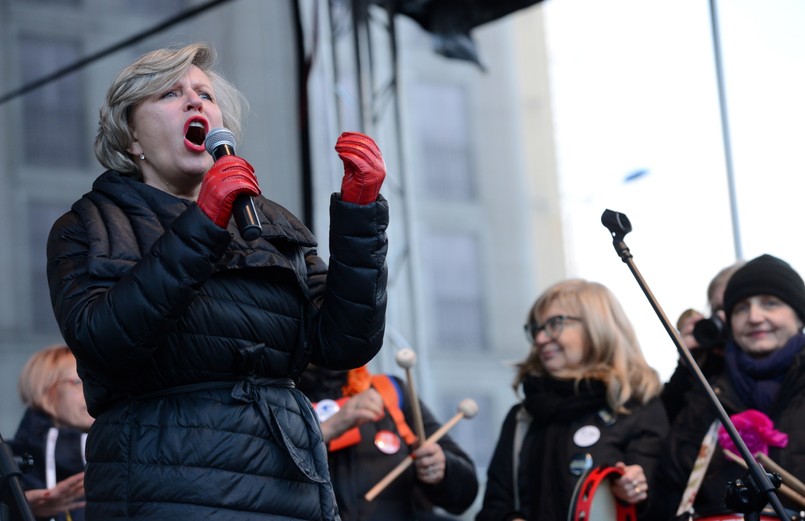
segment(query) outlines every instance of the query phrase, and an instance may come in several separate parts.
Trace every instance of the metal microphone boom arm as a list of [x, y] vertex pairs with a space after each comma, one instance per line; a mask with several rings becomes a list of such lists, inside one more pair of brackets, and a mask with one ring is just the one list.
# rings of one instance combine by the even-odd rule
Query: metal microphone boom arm
[[[610, 232], [615, 250], [631, 271], [675, 345], [680, 355], [698, 382], [702, 385], [718, 414], [719, 418], [747, 465], [750, 485], [754, 490], [750, 490], [750, 496], [755, 497], [765, 496], [780, 519], [790, 521], [775, 491], [775, 487], [772, 483], [769, 476], [758, 464], [737, 431], [729, 416], [721, 404], [712, 388], [688, 349], [684, 344], [679, 334], [670, 322], [635, 265], [628, 247], [624, 241], [625, 235], [631, 231], [633, 227], [625, 214], [606, 209], [601, 216], [601, 222]], [[748, 515], [760, 513], [765, 502], [755, 509], [743, 510], [730, 506]]]

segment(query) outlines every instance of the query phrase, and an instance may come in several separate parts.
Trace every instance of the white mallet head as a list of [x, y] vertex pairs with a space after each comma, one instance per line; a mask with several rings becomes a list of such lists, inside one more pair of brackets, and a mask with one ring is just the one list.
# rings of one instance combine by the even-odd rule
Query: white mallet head
[[479, 408], [476, 402], [470, 398], [466, 398], [459, 403], [458, 407], [458, 411], [463, 414], [464, 417], [468, 419], [472, 418], [479, 412]]
[[399, 366], [404, 369], [408, 369], [414, 366], [416, 362], [416, 354], [414, 350], [410, 348], [403, 348], [396, 353], [396, 361]]

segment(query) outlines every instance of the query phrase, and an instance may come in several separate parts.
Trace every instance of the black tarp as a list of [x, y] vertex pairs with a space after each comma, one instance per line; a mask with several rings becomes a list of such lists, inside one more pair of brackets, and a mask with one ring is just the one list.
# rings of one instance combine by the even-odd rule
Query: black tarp
[[383, 6], [396, 14], [401, 14], [412, 19], [433, 36], [435, 52], [446, 57], [471, 61], [483, 69], [471, 32], [476, 27], [501, 18], [514, 12], [532, 6], [543, 0], [372, 0], [372, 3]]

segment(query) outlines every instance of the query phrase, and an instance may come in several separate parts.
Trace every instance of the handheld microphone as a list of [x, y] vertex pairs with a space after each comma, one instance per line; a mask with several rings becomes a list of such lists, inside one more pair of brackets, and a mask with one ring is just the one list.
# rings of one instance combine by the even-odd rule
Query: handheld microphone
[[[253, 241], [262, 235], [262, 227], [252, 197], [243, 193], [237, 197], [233, 204], [232, 212], [241, 236], [244, 240]], [[227, 128], [217, 128], [210, 131], [205, 140], [205, 148], [215, 161], [222, 157], [235, 155], [235, 135]]]

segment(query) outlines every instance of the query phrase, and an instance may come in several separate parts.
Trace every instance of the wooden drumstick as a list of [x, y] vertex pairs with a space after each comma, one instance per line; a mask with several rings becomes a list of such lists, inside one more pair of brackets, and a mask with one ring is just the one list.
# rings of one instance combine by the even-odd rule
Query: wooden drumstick
[[404, 348], [396, 353], [396, 361], [399, 366], [405, 370], [408, 388], [409, 388], [415, 433], [417, 437], [416, 447], [421, 446], [425, 438], [424, 424], [419, 401], [411, 369], [416, 364], [416, 354], [412, 348]]
[[[463, 418], [469, 419], [475, 416], [478, 411], [478, 406], [474, 400], [468, 398], [461, 401], [458, 407], [458, 413], [424, 441], [423, 445], [437, 442], [441, 438], [454, 426]], [[401, 461], [398, 465], [365, 494], [364, 498], [368, 501], [371, 501], [411, 465], [414, 460], [413, 455]]]
[[783, 479], [783, 482], [799, 494], [805, 497], [805, 484], [778, 464], [768, 456], [761, 452], [754, 454], [755, 459], [763, 465], [768, 470], [780, 474]]
[[[801, 508], [805, 507], [805, 498], [794, 489], [783, 483], [779, 486], [779, 491], [795, 502], [799, 504]], [[746, 463], [741, 456], [732, 452], [727, 449], [723, 449], [724, 455], [729, 459], [737, 463], [745, 469], [748, 468]]]

